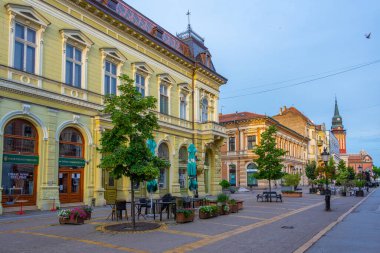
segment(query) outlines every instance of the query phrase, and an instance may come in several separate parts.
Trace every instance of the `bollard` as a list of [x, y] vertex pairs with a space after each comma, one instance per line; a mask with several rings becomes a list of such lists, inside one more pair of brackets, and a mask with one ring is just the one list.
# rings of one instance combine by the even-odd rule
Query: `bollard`
[[331, 192], [330, 190], [326, 190], [325, 193], [325, 211], [330, 211], [330, 206]]

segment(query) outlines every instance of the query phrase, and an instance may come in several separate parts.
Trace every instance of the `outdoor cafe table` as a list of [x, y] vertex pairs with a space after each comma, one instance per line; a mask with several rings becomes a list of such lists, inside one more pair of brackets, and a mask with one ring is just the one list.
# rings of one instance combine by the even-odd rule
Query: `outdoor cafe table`
[[[160, 216], [160, 221], [162, 221], [162, 217], [163, 205], [168, 205], [167, 212], [167, 219], [171, 218], [170, 217], [170, 212], [172, 211], [174, 214], [174, 218], [176, 218], [176, 202], [174, 201], [167, 202], [159, 201], [159, 200], [154, 203], [155, 207], [158, 207], [159, 212]], [[153, 216], [155, 220], [156, 208], [153, 208]]]

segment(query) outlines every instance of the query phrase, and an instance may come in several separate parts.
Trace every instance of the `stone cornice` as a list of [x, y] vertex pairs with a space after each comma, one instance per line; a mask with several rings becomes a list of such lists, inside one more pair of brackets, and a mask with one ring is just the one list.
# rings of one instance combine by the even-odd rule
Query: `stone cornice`
[[99, 111], [103, 109], [103, 106], [97, 104], [66, 96], [44, 90], [19, 83], [0, 78], [0, 90], [8, 91], [16, 94], [20, 94], [33, 97], [37, 97], [63, 104], [72, 106], [82, 108]]

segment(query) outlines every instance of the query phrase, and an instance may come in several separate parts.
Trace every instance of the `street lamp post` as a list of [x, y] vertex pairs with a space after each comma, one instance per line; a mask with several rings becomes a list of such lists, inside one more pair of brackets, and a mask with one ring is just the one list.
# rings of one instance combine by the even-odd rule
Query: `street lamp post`
[[325, 182], [326, 186], [325, 193], [325, 211], [330, 211], [330, 205], [331, 193], [329, 189], [328, 188], [328, 183], [327, 170], [327, 166], [330, 154], [328, 153], [326, 148], [325, 147], [322, 153], [321, 152], [322, 159], [324, 163], [325, 167]]

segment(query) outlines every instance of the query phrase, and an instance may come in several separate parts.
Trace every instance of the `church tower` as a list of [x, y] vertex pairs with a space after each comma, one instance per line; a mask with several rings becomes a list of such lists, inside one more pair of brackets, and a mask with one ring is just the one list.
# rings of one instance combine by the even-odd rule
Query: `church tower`
[[346, 154], [346, 131], [344, 128], [342, 120], [342, 117], [340, 116], [337, 101], [336, 97], [335, 99], [335, 109], [333, 119], [332, 117], [332, 122], [331, 131], [335, 136], [338, 139], [339, 143], [340, 154]]

